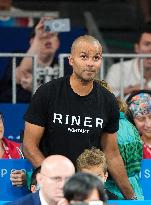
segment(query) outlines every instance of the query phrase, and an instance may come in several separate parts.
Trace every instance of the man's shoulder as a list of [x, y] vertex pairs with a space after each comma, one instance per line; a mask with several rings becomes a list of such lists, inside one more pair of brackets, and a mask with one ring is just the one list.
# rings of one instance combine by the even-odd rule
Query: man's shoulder
[[115, 98], [115, 95], [102, 85], [100, 85], [102, 84], [97, 81], [95, 81], [95, 82], [97, 86], [98, 93], [103, 96]]
[[67, 77], [59, 77], [61, 78], [53, 79], [53, 80], [46, 83], [40, 86], [43, 88], [44, 86], [44, 88], [48, 87], [46, 88], [50, 87], [57, 86], [60, 84], [60, 85], [65, 82], [66, 78]]
[[8, 205], [28, 205], [26, 204], [40, 205], [40, 203], [39, 192], [35, 192], [37, 193], [32, 193], [25, 196], [19, 199], [12, 202], [8, 203]]
[[40, 94], [44, 93], [43, 94], [47, 93], [51, 93], [56, 91], [56, 89], [60, 89], [63, 85], [63, 82], [64, 84], [66, 78], [64, 77], [60, 77], [62, 78], [55, 79], [46, 83], [42, 84], [36, 91], [36, 93], [42, 93]]

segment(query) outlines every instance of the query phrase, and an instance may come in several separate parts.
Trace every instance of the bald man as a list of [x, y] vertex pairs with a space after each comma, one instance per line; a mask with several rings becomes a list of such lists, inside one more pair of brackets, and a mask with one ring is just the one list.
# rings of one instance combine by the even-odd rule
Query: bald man
[[41, 168], [41, 172], [36, 175], [37, 181], [37, 183], [40, 189], [38, 192], [30, 194], [18, 200], [8, 204], [13, 205], [25, 205], [30, 204], [35, 205], [39, 205], [43, 204], [48, 205], [57, 205], [59, 202], [64, 200], [63, 193], [63, 188], [65, 181], [71, 177], [75, 172], [75, 169], [73, 163], [67, 158], [61, 155], [53, 155], [46, 158], [45, 159], [42, 163]]
[[77, 157], [87, 148], [95, 147], [100, 148], [105, 152], [107, 158], [109, 171], [124, 195], [128, 199], [132, 198], [134, 194], [128, 180], [122, 159], [119, 152], [116, 140], [116, 131], [118, 130], [119, 112], [115, 97], [108, 91], [94, 80], [101, 66], [102, 58], [102, 47], [98, 40], [93, 37], [88, 35], [84, 35], [77, 38], [73, 43], [71, 49], [71, 53], [69, 57], [69, 63], [73, 69], [71, 76], [63, 77], [45, 84], [40, 87], [33, 96], [31, 103], [25, 115], [25, 132], [23, 146], [25, 156], [32, 162], [35, 167], [40, 166], [46, 156], [54, 154], [60, 154], [66, 156], [75, 164]]

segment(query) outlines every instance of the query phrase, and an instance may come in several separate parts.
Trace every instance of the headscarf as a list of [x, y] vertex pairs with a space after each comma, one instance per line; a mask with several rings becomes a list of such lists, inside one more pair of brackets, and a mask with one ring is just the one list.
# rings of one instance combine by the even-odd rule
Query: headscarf
[[144, 115], [149, 114], [151, 113], [151, 95], [148, 93], [140, 93], [132, 97], [129, 103], [129, 109], [131, 110], [133, 117], [140, 117]]

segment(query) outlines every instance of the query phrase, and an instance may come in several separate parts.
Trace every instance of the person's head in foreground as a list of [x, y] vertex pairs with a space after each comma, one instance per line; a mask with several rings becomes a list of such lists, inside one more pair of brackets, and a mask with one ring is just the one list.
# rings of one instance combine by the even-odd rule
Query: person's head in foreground
[[73, 163], [67, 158], [61, 155], [51, 155], [44, 160], [41, 166], [40, 174], [39, 172], [37, 175], [37, 182], [40, 188], [40, 195], [43, 200], [48, 204], [57, 204], [60, 200], [64, 198], [63, 195], [63, 188], [65, 181], [71, 177], [75, 172], [75, 169]]
[[77, 158], [76, 162], [76, 166], [78, 171], [90, 173], [95, 175], [99, 177], [104, 182], [105, 182], [108, 176], [107, 168], [107, 164], [106, 160], [105, 155], [101, 150], [94, 147], [90, 148], [92, 149], [85, 149], [83, 153]]
[[64, 196], [70, 204], [73, 203], [82, 201], [86, 202], [95, 201], [101, 201], [106, 202], [107, 200], [107, 196], [105, 191], [104, 188], [103, 182], [96, 176], [89, 173], [79, 172], [78, 172], [70, 178], [65, 184], [63, 189], [64, 195]]

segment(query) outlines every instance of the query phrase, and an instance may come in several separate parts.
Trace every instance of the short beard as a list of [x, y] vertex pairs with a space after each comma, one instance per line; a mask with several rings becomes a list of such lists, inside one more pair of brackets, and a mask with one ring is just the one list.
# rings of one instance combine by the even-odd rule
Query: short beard
[[81, 83], [85, 85], [89, 83], [90, 82], [92, 82], [95, 78], [95, 77], [87, 79], [84, 79], [76, 73], [75, 74], [77, 78]]

